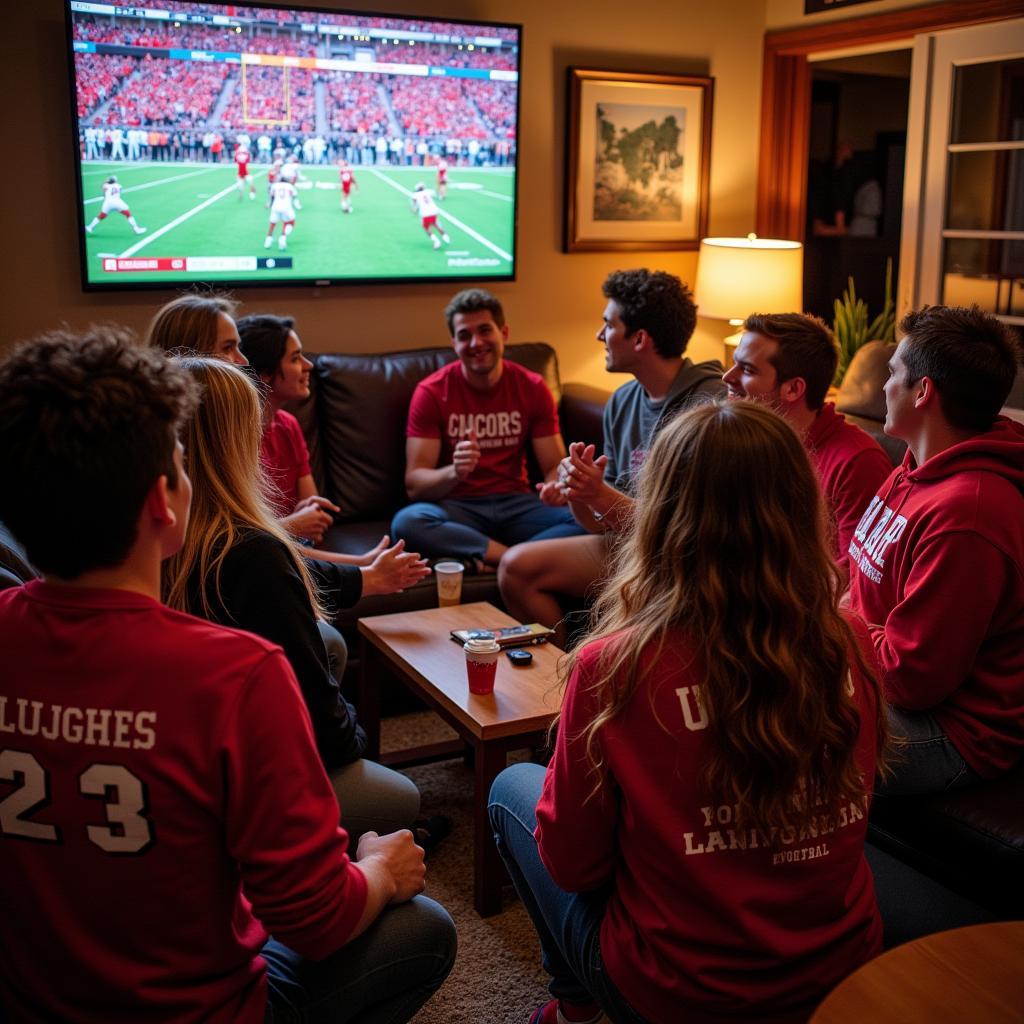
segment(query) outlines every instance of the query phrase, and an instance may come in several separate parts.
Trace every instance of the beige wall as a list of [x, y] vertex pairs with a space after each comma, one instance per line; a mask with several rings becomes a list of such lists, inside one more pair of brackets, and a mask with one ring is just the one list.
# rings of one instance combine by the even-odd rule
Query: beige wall
[[[603, 305], [599, 285], [608, 271], [633, 264], [664, 268], [694, 281], [696, 253], [562, 254], [565, 72], [567, 65], [712, 74], [715, 79], [709, 230], [714, 234], [745, 234], [753, 225], [765, 0], [736, 0], [712, 6], [701, 0], [633, 0], [628, 16], [597, 16], [593, 0], [399, 0], [368, 5], [379, 11], [517, 21], [525, 26], [520, 161], [519, 279], [494, 288], [504, 302], [515, 340], [548, 340], [558, 348], [563, 378], [614, 387], [621, 380], [607, 377], [594, 335]], [[114, 319], [142, 330], [153, 310], [174, 293], [85, 294], [80, 290], [62, 9], [59, 0], [34, 0], [6, 5], [7, 40], [18, 40], [18, 50], [2, 61], [11, 118], [4, 136], [18, 141], [17, 151], [6, 154], [4, 176], [19, 171], [16, 208], [5, 212], [3, 233], [5, 317], [0, 346], [65, 321], [76, 328], [95, 320]], [[439, 312], [452, 288], [425, 284], [381, 287], [245, 289], [238, 293], [248, 311], [265, 310], [296, 315], [305, 344], [312, 350], [378, 351], [443, 343], [447, 339]], [[717, 321], [701, 321], [690, 352], [697, 358], [719, 357], [726, 328]], [[309, 0], [311, 8], [331, 4]]]

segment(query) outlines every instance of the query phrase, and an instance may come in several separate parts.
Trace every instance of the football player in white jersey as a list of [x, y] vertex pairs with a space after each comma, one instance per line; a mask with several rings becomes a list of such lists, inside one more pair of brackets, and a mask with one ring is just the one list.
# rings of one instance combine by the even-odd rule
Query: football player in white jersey
[[[289, 183], [297, 190], [298, 181], [307, 180], [301, 172], [296, 154], [291, 154], [286, 159], [281, 169], [280, 175], [281, 179]], [[294, 198], [294, 205], [295, 209], [301, 209], [302, 205], [298, 198], [297, 191]]]
[[282, 225], [279, 241], [279, 249], [283, 251], [287, 249], [287, 239], [295, 225], [295, 204], [296, 189], [292, 183], [284, 180], [277, 180], [270, 188], [271, 198], [270, 215], [268, 231], [264, 244], [264, 248], [271, 248], [274, 228], [278, 222]]
[[117, 212], [123, 214], [132, 228], [135, 234], [143, 234], [148, 229], [139, 226], [121, 195], [122, 187], [115, 176], [111, 175], [103, 184], [103, 201], [100, 211], [86, 227], [86, 231], [91, 234], [100, 221], [104, 220], [110, 213]]
[[411, 198], [412, 210], [420, 216], [422, 226], [428, 237], [432, 239], [434, 250], [440, 249], [442, 239], [445, 244], [450, 243], [450, 238], [440, 227], [437, 222], [439, 210], [434, 200], [434, 192], [426, 188], [423, 183], [417, 183]]

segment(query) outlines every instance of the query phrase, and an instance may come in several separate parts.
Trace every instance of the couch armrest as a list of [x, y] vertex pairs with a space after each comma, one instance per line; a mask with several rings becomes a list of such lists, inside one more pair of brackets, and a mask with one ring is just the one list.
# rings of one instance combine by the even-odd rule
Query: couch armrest
[[569, 382], [562, 385], [562, 399], [559, 410], [562, 434], [567, 445], [575, 441], [595, 444], [598, 452], [602, 450], [603, 439], [602, 422], [604, 408], [611, 392], [584, 384]]

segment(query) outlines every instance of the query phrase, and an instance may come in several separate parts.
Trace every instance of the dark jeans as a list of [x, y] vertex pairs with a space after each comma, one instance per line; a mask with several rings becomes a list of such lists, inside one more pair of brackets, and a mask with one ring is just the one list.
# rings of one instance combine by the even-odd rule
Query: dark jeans
[[533, 493], [513, 493], [487, 497], [443, 500], [439, 503], [417, 502], [400, 510], [395, 516], [392, 525], [392, 537], [405, 539], [407, 549], [428, 557], [483, 558], [489, 538], [509, 547], [526, 541], [578, 535], [586, 532], [577, 524], [568, 507], [547, 506]]
[[581, 893], [566, 893], [555, 885], [540, 859], [533, 833], [536, 826], [535, 812], [546, 769], [531, 762], [510, 766], [494, 780], [489, 799], [489, 814], [497, 845], [518, 894], [529, 914], [540, 939], [543, 966], [552, 978], [549, 989], [553, 997], [579, 1003], [596, 1001], [611, 1020], [619, 1024], [646, 1024], [623, 998], [605, 971], [600, 946], [599, 933], [609, 890]]
[[894, 741], [894, 756], [891, 764], [892, 774], [876, 785], [876, 792], [887, 795], [909, 795], [941, 792], [962, 787], [980, 781], [979, 777], [972, 771], [931, 714], [927, 712], [913, 713], [889, 706], [888, 710], [890, 730]]
[[454, 924], [442, 906], [420, 895], [407, 903], [387, 909], [364, 933], [321, 962], [307, 960], [271, 938], [261, 951], [268, 967], [268, 1001], [265, 1022], [308, 1022], [312, 1024], [405, 1024], [444, 982], [454, 963], [457, 942]]

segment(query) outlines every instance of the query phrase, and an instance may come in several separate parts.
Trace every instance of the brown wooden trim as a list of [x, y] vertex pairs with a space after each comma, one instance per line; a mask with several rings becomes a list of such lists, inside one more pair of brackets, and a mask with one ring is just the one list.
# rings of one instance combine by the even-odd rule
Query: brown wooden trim
[[922, 32], [950, 29], [969, 25], [1024, 16], [1024, 0], [958, 0], [904, 9], [865, 17], [824, 23], [803, 28], [781, 30], [765, 33], [765, 50], [788, 55], [817, 53], [826, 50], [909, 37]]
[[800, 28], [766, 33], [764, 51], [760, 151], [755, 225], [758, 235], [801, 240], [804, 236], [810, 123], [810, 72], [807, 57], [813, 53], [902, 39], [910, 41], [915, 34], [1024, 16], [1024, 0], [966, 0], [937, 4]]

